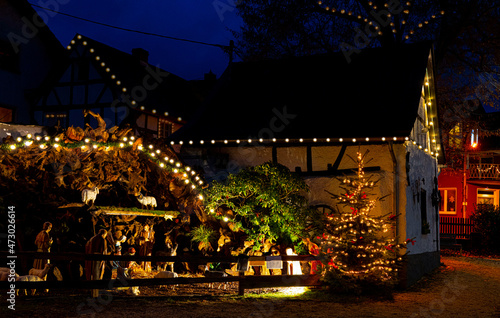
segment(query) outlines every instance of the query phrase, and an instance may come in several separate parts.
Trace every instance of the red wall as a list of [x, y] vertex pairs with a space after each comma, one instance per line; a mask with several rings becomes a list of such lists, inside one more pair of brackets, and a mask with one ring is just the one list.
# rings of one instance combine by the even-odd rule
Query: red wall
[[[463, 172], [454, 172], [453, 170], [444, 168], [442, 169], [438, 178], [438, 186], [440, 189], [445, 188], [456, 188], [457, 191], [456, 196], [456, 210], [457, 210], [455, 214], [440, 214], [440, 216], [458, 217], [463, 218], [462, 204], [463, 200]], [[466, 218], [470, 217], [474, 211], [477, 200], [477, 189], [487, 187], [485, 186], [479, 186], [470, 184], [468, 179], [467, 181], [467, 199]]]

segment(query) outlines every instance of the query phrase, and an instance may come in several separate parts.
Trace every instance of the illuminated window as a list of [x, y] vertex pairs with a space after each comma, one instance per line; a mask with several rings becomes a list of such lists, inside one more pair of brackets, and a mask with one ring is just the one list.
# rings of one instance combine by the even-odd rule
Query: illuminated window
[[457, 192], [456, 188], [451, 188], [445, 189], [441, 188], [440, 190], [439, 188], [441, 198], [440, 202], [440, 206], [439, 213], [442, 214], [456, 214], [457, 206], [456, 202], [457, 200]]
[[478, 189], [477, 194], [477, 204], [480, 205], [494, 205], [498, 206], [499, 204], [499, 190], [494, 190], [486, 188], [487, 189]]
[[66, 112], [51, 112], [49, 113], [45, 113], [44, 117], [44, 125], [47, 126], [54, 126], [67, 127], [67, 116]]
[[169, 136], [173, 133], [173, 124], [170, 122], [166, 120], [160, 118], [158, 124], [158, 137], [161, 138], [165, 138]]
[[449, 131], [449, 146], [452, 147], [457, 148], [461, 147], [462, 143], [462, 134], [461, 123], [457, 124]]

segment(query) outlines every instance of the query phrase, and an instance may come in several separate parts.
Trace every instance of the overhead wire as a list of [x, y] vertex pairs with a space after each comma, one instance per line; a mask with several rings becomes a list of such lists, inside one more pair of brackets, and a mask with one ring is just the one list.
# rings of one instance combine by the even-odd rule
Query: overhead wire
[[126, 28], [108, 24], [80, 17], [48, 8], [38, 5], [30, 3], [31, 6], [59, 14], [87, 22], [103, 26], [120, 30], [130, 32], [152, 36], [174, 40], [197, 44], [221, 48], [226, 51], [231, 46], [226, 45], [210, 43], [199, 41], [181, 38], [164, 35], [155, 33]]

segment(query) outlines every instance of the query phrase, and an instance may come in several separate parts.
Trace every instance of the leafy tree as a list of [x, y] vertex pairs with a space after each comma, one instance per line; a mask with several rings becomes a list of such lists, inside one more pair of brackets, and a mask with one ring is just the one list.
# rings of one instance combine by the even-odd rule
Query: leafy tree
[[309, 190], [306, 183], [299, 177], [291, 173], [289, 169], [282, 165], [269, 162], [261, 165], [244, 169], [237, 174], [231, 174], [224, 183], [215, 182], [204, 194], [207, 211], [216, 218], [224, 222], [228, 222], [229, 226], [234, 230], [241, 230], [248, 235], [247, 241], [255, 241], [254, 249], [258, 249], [267, 240], [285, 244], [298, 243], [304, 228], [303, 222], [306, 203], [306, 198], [302, 195]]
[[482, 204], [477, 206], [471, 218], [475, 225], [476, 231], [481, 234], [482, 240], [482, 247], [491, 251], [495, 251], [496, 252], [500, 251], [500, 245], [499, 247], [500, 237], [500, 209], [498, 206], [488, 205]]
[[[342, 51], [348, 61], [355, 58], [356, 53], [363, 48], [383, 46], [387, 47], [395, 44], [431, 40], [435, 42], [438, 102], [441, 127], [445, 135], [458, 123], [462, 123], [464, 136], [470, 135], [470, 129], [481, 128], [481, 123], [470, 116], [482, 106], [498, 107], [500, 78], [499, 74], [500, 44], [500, 3], [494, 1], [478, 0], [409, 0], [405, 1], [391, 0], [308, 0], [290, 1], [249, 0], [240, 2], [236, 8], [243, 21], [242, 29], [233, 32], [237, 38], [237, 51], [244, 61]], [[463, 157], [462, 149], [455, 159]]]

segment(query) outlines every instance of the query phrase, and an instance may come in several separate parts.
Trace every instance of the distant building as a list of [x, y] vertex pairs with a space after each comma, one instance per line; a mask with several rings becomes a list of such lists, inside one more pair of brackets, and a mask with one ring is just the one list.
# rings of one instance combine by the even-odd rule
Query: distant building
[[84, 36], [77, 34], [67, 47], [69, 58], [62, 68], [55, 70], [51, 80], [42, 87], [42, 97], [38, 102], [34, 111], [36, 122], [41, 125], [66, 127], [71, 126], [84, 128], [88, 124], [95, 128], [97, 124], [92, 116], [84, 116], [84, 110], [89, 110], [101, 116], [109, 127], [129, 124], [138, 135], [159, 138], [168, 137], [189, 120], [190, 116], [198, 107], [202, 98], [189, 82], [156, 66], [149, 64], [147, 51], [141, 48], [133, 49], [131, 55]]
[[464, 122], [457, 122], [447, 134], [446, 142], [448, 147], [454, 151], [462, 161], [462, 166], [443, 168], [439, 180], [439, 187], [441, 199], [440, 208], [440, 215], [446, 217], [453, 217], [467, 219], [472, 215], [478, 205], [484, 205], [499, 206], [500, 188], [500, 112], [486, 113], [482, 107], [472, 114], [471, 122], [476, 123], [475, 128], [466, 129]]
[[46, 78], [49, 73], [63, 57], [65, 53], [61, 44], [26, 0], [0, 0], [0, 123], [30, 124], [35, 122], [30, 118], [31, 108], [37, 97], [36, 90]]
[[351, 174], [357, 164], [348, 157], [356, 158], [356, 151], [367, 153], [366, 173], [375, 180], [380, 180], [376, 196], [388, 196], [376, 207], [375, 214], [396, 214], [393, 234], [398, 242], [415, 238], [416, 244], [408, 246], [407, 266], [402, 275], [403, 285], [409, 285], [440, 265], [438, 210], [438, 157], [443, 159], [434, 86], [433, 51], [430, 42], [364, 50], [347, 63], [342, 54], [312, 56], [237, 63], [230, 65], [217, 84], [216, 90], [193, 121], [174, 134], [170, 140], [187, 163], [204, 171], [206, 179], [219, 180], [246, 167], [269, 161], [280, 163], [302, 176], [310, 187], [309, 204], [320, 209], [334, 210], [337, 202], [327, 191], [337, 192], [343, 175]]

